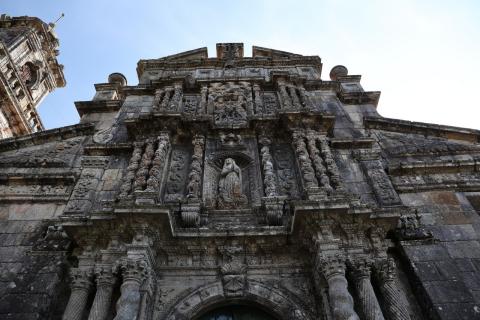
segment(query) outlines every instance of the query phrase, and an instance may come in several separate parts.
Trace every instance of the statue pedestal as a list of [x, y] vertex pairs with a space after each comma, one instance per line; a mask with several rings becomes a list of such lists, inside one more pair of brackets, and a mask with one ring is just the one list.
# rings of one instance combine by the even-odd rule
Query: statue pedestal
[[265, 208], [266, 212], [266, 220], [268, 225], [277, 226], [282, 225], [283, 221], [284, 207], [284, 203], [287, 197], [262, 197], [262, 203]]
[[200, 225], [200, 221], [201, 203], [199, 202], [190, 202], [188, 203], [182, 204], [181, 209], [181, 216], [182, 224], [183, 226], [188, 228], [195, 227], [199, 227]]

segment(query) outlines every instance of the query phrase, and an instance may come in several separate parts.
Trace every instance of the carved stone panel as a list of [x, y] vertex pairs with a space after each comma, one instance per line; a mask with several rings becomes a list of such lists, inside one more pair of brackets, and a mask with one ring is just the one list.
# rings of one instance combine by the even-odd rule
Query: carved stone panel
[[[247, 208], [251, 206], [259, 206], [262, 193], [261, 178], [260, 169], [256, 152], [256, 144], [254, 138], [243, 138], [238, 141], [239, 145], [233, 145], [212, 139], [207, 139], [206, 150], [207, 157], [205, 165], [203, 193], [204, 201], [207, 207], [212, 208], [224, 209], [229, 208]], [[235, 193], [239, 193], [235, 204], [231, 206], [223, 201], [222, 192], [226, 195]], [[233, 193], [235, 185], [238, 190]], [[231, 189], [232, 192], [226, 192]]]
[[214, 122], [215, 126], [219, 128], [235, 128], [246, 127], [248, 122], [248, 115], [252, 114], [253, 107], [252, 94], [252, 89], [249, 83], [243, 82], [229, 82], [225, 83], [212, 83], [209, 88], [208, 101], [208, 106], [209, 112], [213, 114]]
[[178, 146], [173, 146], [173, 150], [172, 150], [168, 176], [166, 183], [165, 194], [165, 202], [177, 201], [185, 197], [188, 173], [191, 155], [190, 148], [186, 146], [180, 146], [176, 145]]
[[275, 114], [277, 111], [279, 107], [277, 96], [278, 95], [274, 92], [263, 92], [263, 113], [266, 114]]
[[199, 96], [197, 95], [193, 95], [187, 94], [183, 96], [183, 112], [186, 114], [193, 115], [197, 113], [197, 111], [199, 104]]
[[293, 154], [290, 145], [286, 144], [272, 144], [273, 151], [272, 153], [278, 177], [278, 189], [279, 195], [285, 195], [294, 198], [298, 198], [299, 194], [298, 183], [296, 177], [297, 175], [295, 171], [295, 162]]

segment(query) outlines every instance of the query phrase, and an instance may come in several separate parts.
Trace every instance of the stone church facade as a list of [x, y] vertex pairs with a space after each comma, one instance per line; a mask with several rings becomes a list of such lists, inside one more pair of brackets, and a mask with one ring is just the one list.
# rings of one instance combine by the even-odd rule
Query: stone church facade
[[120, 73], [111, 73], [107, 83], [96, 84], [94, 99], [75, 103], [82, 120], [78, 124], [0, 141], [0, 319], [114, 319], [183, 320], [190, 319], [365, 320], [480, 319], [480, 208], [480, 131], [383, 118], [375, 110], [381, 93], [364, 91], [358, 75], [350, 75], [343, 65], [332, 68], [329, 80], [321, 80], [322, 64], [320, 58], [253, 46], [252, 57], [245, 57], [240, 43], [218, 43], [216, 57], [209, 59], [206, 47], [158, 59], [138, 61], [139, 84], [130, 86]]

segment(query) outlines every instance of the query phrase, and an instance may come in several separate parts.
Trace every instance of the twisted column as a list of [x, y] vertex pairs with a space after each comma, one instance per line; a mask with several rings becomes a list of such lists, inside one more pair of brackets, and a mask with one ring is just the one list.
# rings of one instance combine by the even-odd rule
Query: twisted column
[[69, 300], [62, 319], [65, 320], [81, 320], [87, 301], [89, 293], [92, 283], [91, 278], [91, 274], [90, 270], [81, 270], [77, 268], [71, 270], [71, 292]]
[[315, 176], [315, 174], [306, 146], [303, 133], [297, 130], [292, 133], [294, 146], [300, 168], [302, 175], [305, 189], [318, 187], [318, 182]]
[[128, 166], [126, 173], [124, 177], [123, 182], [120, 188], [120, 192], [119, 197], [122, 198], [126, 198], [129, 194], [132, 188], [132, 183], [135, 178], [135, 174], [139, 166], [139, 163], [141, 159], [142, 151], [144, 143], [142, 142], [134, 142], [134, 150]]
[[320, 154], [320, 150], [317, 147], [317, 134], [313, 131], [309, 131], [307, 134], [307, 144], [309, 153], [314, 165], [315, 169], [316, 176], [318, 180], [320, 185], [327, 193], [331, 193], [333, 189], [330, 184], [330, 179], [327, 174], [327, 170], [323, 163], [323, 160]]
[[154, 140], [149, 138], [146, 142], [146, 146], [140, 163], [138, 171], [136, 172], [136, 176], [134, 186], [135, 191], [142, 191], [145, 187], [147, 183], [147, 176], [149, 172], [149, 168], [153, 158], [154, 154]]
[[189, 181], [187, 187], [188, 193], [187, 197], [191, 199], [197, 199], [202, 195], [200, 194], [201, 188], [201, 179], [203, 172], [203, 159], [205, 140], [205, 136], [197, 134], [194, 137], [192, 141], [194, 148], [191, 165], [190, 166]]
[[328, 144], [327, 138], [324, 136], [320, 136], [319, 139], [320, 141], [321, 153], [325, 162], [327, 169], [330, 174], [330, 180], [332, 184], [336, 191], [343, 191], [344, 189], [341, 183], [340, 174], [337, 166], [334, 159], [333, 160], [333, 155]]
[[96, 278], [97, 289], [93, 303], [89, 315], [88, 320], [103, 320], [107, 317], [110, 307], [112, 294], [113, 290], [113, 286], [115, 283], [115, 278], [113, 275], [111, 267], [100, 267], [95, 269], [94, 273]]
[[123, 282], [121, 286], [121, 295], [117, 302], [116, 307], [117, 314], [113, 320], [128, 320], [137, 319], [138, 314], [140, 307], [141, 295], [140, 290], [141, 286], [147, 275], [148, 271], [148, 267], [146, 262], [142, 260], [124, 259], [119, 262], [119, 268], [123, 277]]
[[348, 290], [348, 283], [345, 274], [345, 260], [341, 255], [327, 256], [319, 255], [317, 258], [316, 265], [317, 269], [322, 273], [326, 280], [328, 285], [328, 290], [329, 300], [333, 316], [335, 320], [360, 320], [353, 307], [354, 307], [353, 299]]
[[154, 109], [158, 109], [160, 106], [160, 105], [164, 91], [163, 89], [156, 89], [155, 92], [153, 107]]
[[147, 181], [147, 187], [145, 191], [150, 192], [159, 192], [160, 182], [164, 169], [165, 163], [166, 158], [170, 144], [169, 136], [168, 132], [162, 132], [158, 138], [158, 146], [156, 152], [155, 150], [154, 158], [152, 162], [152, 166], [149, 172], [149, 177]]
[[362, 318], [366, 320], [384, 320], [383, 314], [371, 283], [371, 262], [364, 260], [358, 260], [351, 264], [353, 281], [356, 293], [358, 298], [357, 300]]
[[262, 137], [259, 142], [262, 146], [261, 151], [261, 160], [264, 177], [264, 183], [265, 195], [268, 197], [273, 197], [278, 195], [276, 185], [275, 174], [273, 168], [273, 159], [271, 155], [269, 147], [271, 142], [268, 138]]
[[288, 89], [290, 96], [292, 100], [293, 104], [296, 109], [301, 109], [302, 107], [301, 103], [300, 102], [299, 98], [297, 94], [296, 89], [295, 87], [289, 86]]
[[166, 110], [170, 101], [171, 96], [174, 90], [172, 87], [165, 87], [164, 90], [164, 95], [162, 100], [159, 106], [159, 109], [163, 110], [162, 111]]
[[396, 268], [394, 260], [390, 258], [377, 262], [376, 269], [376, 274], [378, 278], [380, 290], [385, 304], [384, 308], [388, 319], [395, 320], [411, 320], [409, 313], [407, 300], [404, 292], [400, 288], [397, 283]]

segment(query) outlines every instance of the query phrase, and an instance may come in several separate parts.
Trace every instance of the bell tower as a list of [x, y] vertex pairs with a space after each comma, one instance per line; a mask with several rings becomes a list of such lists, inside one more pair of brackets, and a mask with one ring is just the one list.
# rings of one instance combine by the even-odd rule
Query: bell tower
[[56, 57], [59, 53], [59, 42], [54, 32], [54, 23], [47, 24], [38, 18], [25, 16], [17, 17], [10, 17], [6, 15], [0, 15], [0, 139], [37, 132], [44, 129], [36, 109], [46, 95], [58, 87], [64, 87], [66, 83], [63, 72], [63, 65], [59, 64]]

